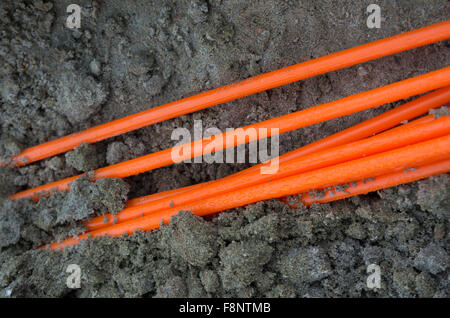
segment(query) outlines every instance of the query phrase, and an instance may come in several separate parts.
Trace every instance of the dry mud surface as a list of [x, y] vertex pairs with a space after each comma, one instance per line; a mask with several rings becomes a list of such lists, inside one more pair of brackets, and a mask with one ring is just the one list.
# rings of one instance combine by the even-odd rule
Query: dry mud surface
[[[40, 244], [84, 231], [78, 222], [109, 211], [120, 211], [126, 199], [224, 177], [245, 168], [249, 164], [179, 164], [125, 179], [100, 180], [93, 184], [86, 177], [73, 184], [70, 193], [57, 193], [36, 203], [26, 200], [11, 202], [4, 198], [14, 192], [174, 146], [170, 136], [173, 129], [179, 127], [192, 128], [195, 119], [201, 119], [205, 127], [234, 128], [282, 115], [447, 66], [450, 61], [450, 42], [439, 43], [274, 89], [122, 135], [93, 145], [84, 145], [70, 152], [17, 169], [0, 169], [0, 297], [397, 297], [449, 297], [449, 250], [450, 185], [448, 174], [334, 203], [293, 210], [275, 199], [232, 210], [204, 219], [183, 211], [159, 230], [120, 238], [102, 238], [88, 241], [59, 253], [33, 250]], [[187, 0], [177, 1], [86, 1], [31, 1], [0, 1], [0, 157], [8, 157], [27, 147], [171, 101], [255, 75], [447, 19], [450, 15], [449, 2], [444, 0], [375, 1], [383, 9], [381, 29], [367, 29], [365, 8], [374, 1], [288, 1]], [[285, 134], [280, 138], [280, 152], [284, 153], [358, 123], [405, 102], [401, 101]], [[65, 27], [66, 7], [74, 2], [82, 7], [81, 29], [73, 31]], [[366, 284], [368, 264], [381, 266], [381, 290], [371, 290]], [[66, 286], [68, 264], [78, 264], [81, 269], [81, 289], [71, 289]]]

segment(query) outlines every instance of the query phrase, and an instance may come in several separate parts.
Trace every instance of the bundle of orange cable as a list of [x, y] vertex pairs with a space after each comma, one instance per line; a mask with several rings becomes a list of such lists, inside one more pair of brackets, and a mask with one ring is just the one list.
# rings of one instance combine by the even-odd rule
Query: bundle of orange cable
[[[341, 99], [237, 129], [233, 131], [194, 141], [180, 147], [189, 150], [181, 153], [180, 161], [268, 137], [276, 130], [279, 134], [428, 92], [432, 92], [358, 125], [223, 179], [129, 200], [126, 208], [114, 217], [110, 215], [95, 218], [85, 223], [88, 229], [86, 234], [48, 245], [53, 249], [73, 245], [86, 238], [105, 235], [118, 236], [138, 230], [150, 230], [158, 228], [162, 221], [168, 223], [171, 217], [181, 210], [187, 210], [202, 216], [268, 199], [303, 194], [300, 199], [303, 204], [322, 203], [421, 179], [433, 175], [450, 171], [450, 115], [439, 118], [429, 115], [406, 124], [398, 126], [402, 122], [413, 119], [450, 102], [450, 66], [435, 71]], [[370, 43], [258, 76], [164, 105], [27, 149], [8, 162], [19, 166], [70, 150], [84, 142], [91, 143], [152, 124], [268, 89], [438, 41], [450, 38], [450, 20], [441, 23]], [[175, 163], [171, 154], [179, 148], [170, 148], [158, 152], [96, 170], [93, 175], [94, 180], [107, 177], [126, 177]], [[11, 199], [31, 197], [38, 201], [40, 192], [47, 192], [53, 189], [68, 190], [71, 182], [83, 175], [79, 175], [14, 194]], [[275, 159], [280, 166], [276, 174], [262, 174], [261, 170], [271, 165]], [[326, 189], [321, 197], [306, 194], [308, 191]], [[352, 184], [344, 192], [332, 187], [347, 183]], [[255, 128], [258, 133], [251, 138], [245, 132]], [[270, 132], [265, 135], [259, 134], [258, 128], [266, 128]], [[219, 140], [218, 147], [208, 147]]]

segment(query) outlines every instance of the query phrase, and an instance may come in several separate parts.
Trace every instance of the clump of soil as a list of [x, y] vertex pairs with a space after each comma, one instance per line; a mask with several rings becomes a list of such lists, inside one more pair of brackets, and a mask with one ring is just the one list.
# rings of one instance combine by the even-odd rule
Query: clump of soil
[[113, 142], [108, 145], [106, 156], [106, 160], [108, 164], [114, 164], [134, 158], [139, 156], [145, 154], [145, 146], [142, 142], [137, 139], [130, 136], [125, 138], [124, 142], [116, 141], [118, 142]]
[[77, 220], [88, 218], [95, 213], [102, 213], [111, 212], [112, 214], [116, 214], [124, 208], [129, 190], [129, 186], [121, 179], [117, 178], [105, 178], [97, 180], [95, 183], [89, 181], [88, 177], [82, 177], [82, 178], [75, 180], [72, 184], [61, 211], [57, 217], [62, 221], [67, 221], [72, 219]]
[[447, 106], [444, 106], [436, 109], [432, 109], [428, 112], [433, 115], [434, 115], [435, 118], [438, 118], [444, 116], [450, 116], [450, 111]]
[[173, 220], [170, 227], [165, 227], [161, 229], [163, 237], [166, 237], [167, 243], [170, 247], [173, 254], [181, 257], [184, 261], [193, 266], [197, 266], [201, 267], [206, 265], [217, 254], [217, 229], [208, 222], [194, 216], [190, 213], [181, 211], [177, 218]]
[[300, 285], [306, 283], [312, 283], [316, 281], [319, 281], [331, 274], [331, 270], [330, 263], [326, 254], [325, 250], [319, 247], [311, 247], [309, 248], [294, 248], [289, 250], [286, 255], [281, 259], [280, 268], [282, 275], [294, 285]]
[[0, 160], [7, 162], [11, 161], [9, 157], [17, 155], [22, 151], [22, 145], [13, 137], [6, 136], [2, 135], [1, 137], [0, 146]]
[[98, 154], [94, 145], [84, 143], [73, 150], [66, 153], [65, 156], [67, 165], [72, 167], [79, 171], [87, 172], [96, 169], [100, 167], [104, 164], [104, 157]]
[[419, 188], [417, 195], [417, 202], [423, 210], [427, 210], [434, 214], [438, 215], [442, 215], [442, 217], [449, 219], [450, 217], [450, 211], [448, 208], [450, 205], [450, 197], [448, 194], [450, 191], [450, 184], [446, 180], [449, 178], [444, 175], [440, 175], [433, 178], [430, 178], [420, 183]]
[[220, 272], [220, 276], [223, 283], [223, 288], [227, 290], [238, 289], [238, 290], [246, 287], [257, 280], [262, 274], [264, 266], [271, 258], [273, 250], [267, 243], [258, 241], [248, 240], [248, 241], [233, 242], [221, 249], [219, 255], [222, 266], [222, 270]]

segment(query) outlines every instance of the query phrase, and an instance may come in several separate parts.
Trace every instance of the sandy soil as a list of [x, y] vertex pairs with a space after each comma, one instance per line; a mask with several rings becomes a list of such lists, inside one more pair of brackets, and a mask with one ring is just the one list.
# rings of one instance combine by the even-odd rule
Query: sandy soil
[[[206, 127], [233, 128], [282, 115], [447, 66], [450, 60], [450, 43], [445, 41], [264, 92], [122, 135], [17, 169], [0, 169], [0, 296], [61, 297], [326, 297], [449, 297], [449, 246], [450, 186], [448, 174], [335, 203], [294, 210], [275, 200], [227, 211], [206, 220], [181, 212], [170, 225], [156, 231], [116, 239], [106, 238], [92, 240], [58, 253], [33, 250], [40, 244], [84, 231], [77, 222], [108, 211], [120, 211], [126, 199], [220, 178], [249, 166], [245, 164], [180, 164], [121, 180], [115, 179], [90, 183], [86, 178], [77, 182], [69, 193], [59, 193], [35, 203], [26, 200], [14, 202], [4, 199], [8, 194], [173, 146], [170, 136], [173, 129], [179, 127], [192, 128], [195, 119], [201, 119]], [[374, 1], [280, 1], [194, 0], [172, 1], [104, 1], [76, 0], [82, 8], [81, 30], [65, 28], [66, 7], [75, 1], [39, 1], [1, 1], [0, 9], [0, 157], [7, 157], [39, 143], [231, 82], [447, 19], [450, 15], [450, 3], [444, 0], [376, 1], [382, 9], [381, 29], [367, 29], [365, 8]], [[280, 152], [284, 153], [358, 123], [404, 102], [399, 102], [302, 129], [280, 136]], [[82, 271], [82, 289], [69, 289], [66, 285], [68, 264], [79, 264]], [[381, 266], [381, 290], [370, 290], [366, 284], [368, 264]]]

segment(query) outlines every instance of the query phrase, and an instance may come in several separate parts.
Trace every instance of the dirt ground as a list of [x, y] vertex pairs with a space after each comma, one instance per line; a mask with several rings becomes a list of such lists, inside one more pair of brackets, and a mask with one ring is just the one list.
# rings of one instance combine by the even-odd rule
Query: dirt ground
[[[296, 111], [448, 66], [450, 61], [449, 40], [274, 89], [141, 129], [16, 169], [0, 168], [0, 297], [443, 297], [449, 297], [450, 271], [450, 183], [448, 174], [338, 202], [293, 210], [275, 199], [227, 211], [204, 220], [184, 211], [159, 230], [118, 238], [91, 239], [62, 252], [36, 251], [33, 247], [84, 231], [78, 222], [109, 211], [119, 212], [127, 199], [220, 178], [243, 169], [251, 164], [178, 164], [128, 178], [103, 180], [91, 183], [86, 177], [74, 183], [69, 193], [57, 193], [36, 203], [29, 200], [13, 202], [6, 199], [9, 194], [174, 146], [170, 133], [177, 127], [193, 128], [194, 120], [201, 119], [205, 127], [234, 128]], [[177, 1], [107, 0], [0, 1], [0, 158], [18, 154], [21, 149], [212, 88], [399, 33], [446, 20], [450, 17], [450, 3], [444, 0], [339, 0], [306, 1], [284, 0], [181, 0]], [[359, 123], [405, 102], [401, 101], [285, 134], [280, 137], [280, 154]], [[73, 31], [65, 26], [66, 8], [73, 2], [82, 7], [81, 28]], [[368, 29], [366, 8], [371, 2], [381, 6], [381, 29]], [[380, 265], [381, 271], [381, 289], [373, 290], [366, 286], [368, 264]], [[71, 289], [66, 286], [68, 264], [78, 264], [81, 269], [81, 289]]]

